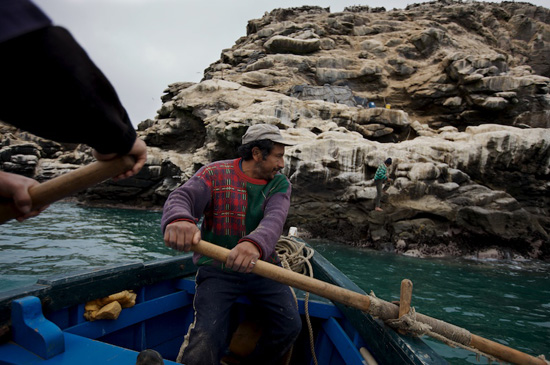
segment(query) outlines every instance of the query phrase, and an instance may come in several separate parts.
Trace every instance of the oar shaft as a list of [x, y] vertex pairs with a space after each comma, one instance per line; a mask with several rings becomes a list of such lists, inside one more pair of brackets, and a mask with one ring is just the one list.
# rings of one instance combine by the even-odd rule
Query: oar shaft
[[472, 337], [470, 345], [475, 348], [485, 353], [490, 354], [498, 358], [514, 364], [531, 365], [548, 365], [548, 363], [540, 358], [535, 357], [506, 346], [476, 335], [472, 333]]
[[[304, 290], [366, 312], [372, 312], [371, 297], [313, 278], [259, 260], [252, 271], [256, 274], [299, 289]], [[472, 334], [470, 343], [461, 343], [467, 346], [471, 346], [505, 361], [521, 364], [527, 364], [548, 365], [543, 360]], [[226, 262], [230, 250], [201, 240], [199, 244], [191, 246], [193, 251], [222, 262]], [[430, 325], [435, 333], [444, 335], [448, 332], [465, 331], [461, 328], [434, 318], [417, 313], [417, 320]], [[376, 298], [376, 305], [384, 307], [377, 311], [377, 316], [384, 320], [399, 318], [399, 308], [394, 304]]]
[[[135, 162], [133, 156], [123, 156], [107, 161], [97, 161], [57, 177], [35, 186], [29, 189], [29, 193], [32, 201], [32, 210], [38, 209], [75, 193], [79, 191], [99, 183], [107, 179], [118, 175], [131, 169]], [[0, 204], [0, 223], [17, 217], [19, 213], [13, 202]]]

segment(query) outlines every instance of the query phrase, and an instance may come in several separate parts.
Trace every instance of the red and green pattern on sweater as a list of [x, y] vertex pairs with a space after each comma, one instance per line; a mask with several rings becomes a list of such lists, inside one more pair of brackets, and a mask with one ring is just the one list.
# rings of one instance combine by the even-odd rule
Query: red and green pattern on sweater
[[[260, 259], [277, 264], [279, 260], [275, 251], [275, 246], [282, 232], [290, 204], [291, 184], [283, 174], [277, 174], [273, 180], [269, 181], [250, 178], [243, 173], [239, 166], [240, 159], [215, 162], [203, 167], [186, 183], [171, 195], [165, 206], [166, 221], [163, 226], [176, 219], [186, 219], [192, 218], [196, 223], [204, 211], [204, 218], [201, 228], [202, 239], [230, 249], [234, 247], [240, 242], [244, 240], [254, 243], [260, 251]], [[212, 263], [211, 259], [204, 257], [197, 257], [197, 265]]]
[[[269, 199], [276, 193], [284, 194], [289, 192], [290, 184], [284, 175], [278, 174], [270, 181], [252, 179], [243, 174], [239, 166], [239, 160], [223, 161], [209, 165], [197, 176], [202, 179], [211, 190], [211, 206], [206, 209], [203, 225], [202, 234], [205, 240], [230, 249], [236, 246], [241, 239], [257, 229], [264, 216], [264, 209]], [[263, 260], [275, 263], [279, 262], [275, 250]], [[197, 264], [207, 263], [210, 259], [202, 257]], [[257, 242], [249, 238], [248, 240], [259, 246]]]

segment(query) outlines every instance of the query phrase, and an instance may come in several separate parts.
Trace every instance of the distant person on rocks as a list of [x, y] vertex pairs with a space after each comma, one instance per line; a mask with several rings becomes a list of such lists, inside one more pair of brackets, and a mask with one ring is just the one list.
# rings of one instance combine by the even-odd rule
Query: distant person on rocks
[[[291, 185], [288, 179], [279, 172], [284, 166], [285, 145], [291, 144], [284, 140], [277, 126], [264, 124], [250, 126], [242, 138], [242, 144], [238, 150], [241, 158], [215, 162], [203, 167], [182, 186], [172, 192], [165, 203], [161, 225], [166, 245], [179, 251], [188, 251], [202, 239], [231, 250], [225, 264], [194, 253], [194, 262], [198, 265], [194, 303], [195, 317], [182, 344], [177, 361], [186, 364], [218, 364], [228, 344], [230, 309], [240, 295], [246, 295], [254, 305], [262, 309], [265, 326], [263, 333], [255, 349], [244, 362], [248, 364], [277, 364], [290, 348], [301, 330], [301, 319], [290, 288], [277, 282], [251, 273], [258, 259], [281, 265], [275, 248], [283, 229], [290, 205]], [[202, 216], [203, 220], [200, 229], [197, 225]]]
[[[131, 155], [137, 160], [132, 169], [115, 178], [126, 178], [137, 174], [146, 162], [147, 154], [145, 142], [137, 138], [136, 132], [112, 85], [66, 29], [52, 25], [51, 20], [29, 0], [0, 0], [0, 120], [42, 137], [60, 142], [83, 143], [92, 147], [94, 157], [99, 160], [110, 160], [119, 155]], [[11, 199], [22, 214], [16, 219], [20, 221], [38, 214], [40, 211], [31, 211], [31, 202], [28, 189], [39, 183], [32, 179], [0, 171], [0, 197]]]
[[392, 163], [392, 158], [387, 158], [384, 162], [379, 165], [376, 171], [374, 179], [377, 194], [375, 200], [375, 211], [384, 211], [380, 206], [381, 199], [383, 192], [383, 187], [385, 183], [392, 181], [388, 177], [387, 169]]

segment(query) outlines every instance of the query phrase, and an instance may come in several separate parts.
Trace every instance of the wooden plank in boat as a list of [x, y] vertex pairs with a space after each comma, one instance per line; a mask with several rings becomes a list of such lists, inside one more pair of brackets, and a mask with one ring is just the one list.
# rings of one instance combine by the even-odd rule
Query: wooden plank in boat
[[[122, 364], [134, 364], [138, 355], [138, 352], [122, 348], [105, 343], [68, 333], [64, 333], [66, 349], [63, 355], [62, 359], [51, 360], [50, 362], [65, 364]], [[4, 345], [0, 354], [3, 360], [10, 364], [32, 364], [44, 362], [41, 358], [16, 344], [9, 343]], [[165, 359], [163, 364], [168, 365], [177, 363]], [[82, 357], [85, 353], [85, 358]]]

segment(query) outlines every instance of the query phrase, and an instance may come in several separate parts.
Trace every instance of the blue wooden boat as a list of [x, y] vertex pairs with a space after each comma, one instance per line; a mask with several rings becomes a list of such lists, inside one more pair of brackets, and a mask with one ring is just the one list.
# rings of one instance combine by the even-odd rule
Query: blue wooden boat
[[[64, 364], [68, 365], [135, 364], [139, 352], [145, 349], [154, 349], [162, 355], [165, 364], [173, 364], [193, 316], [194, 275], [196, 270], [189, 253], [176, 257], [146, 262], [126, 263], [106, 268], [50, 277], [38, 280], [36, 284], [0, 294], [0, 364]], [[419, 338], [399, 334], [382, 322], [361, 311], [312, 294], [305, 303], [306, 292], [296, 290], [299, 306], [304, 322], [303, 330], [294, 346], [290, 364], [314, 364], [314, 356], [318, 364], [372, 364], [371, 355], [378, 364], [446, 364], [444, 360]], [[137, 294], [135, 306], [123, 309], [118, 319], [89, 321], [84, 318], [85, 302], [130, 289]], [[311, 260], [315, 278], [363, 294], [361, 289], [320, 254], [315, 252]], [[250, 321], [247, 317], [249, 302], [243, 296], [234, 307], [235, 325], [243, 321]], [[314, 345], [312, 349], [306, 318], [306, 309], [311, 325]], [[227, 363], [238, 363], [238, 359], [228, 349]]]

